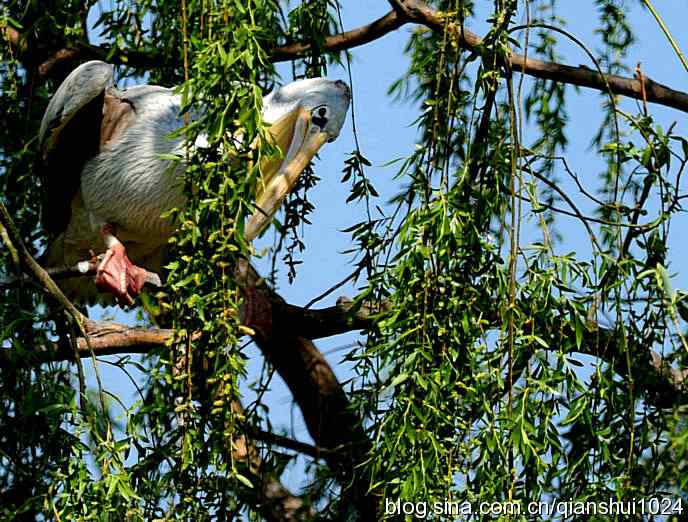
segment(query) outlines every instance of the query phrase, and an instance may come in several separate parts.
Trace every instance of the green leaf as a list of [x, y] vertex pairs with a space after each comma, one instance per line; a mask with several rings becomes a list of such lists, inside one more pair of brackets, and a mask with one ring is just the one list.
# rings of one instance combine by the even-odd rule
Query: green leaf
[[240, 473], [236, 473], [235, 472], [234, 477], [247, 487], [253, 489], [253, 485], [250, 480], [241, 474]]

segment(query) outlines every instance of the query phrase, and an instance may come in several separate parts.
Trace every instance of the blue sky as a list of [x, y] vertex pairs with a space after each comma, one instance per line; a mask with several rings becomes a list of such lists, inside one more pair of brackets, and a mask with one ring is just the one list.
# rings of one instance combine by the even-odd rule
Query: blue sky
[[[418, 117], [418, 108], [412, 104], [396, 102], [387, 96], [389, 85], [406, 71], [409, 61], [402, 51], [414, 26], [405, 27], [363, 47], [352, 50], [354, 107], [361, 150], [373, 164], [366, 172], [380, 193], [379, 203], [384, 203], [401, 188], [400, 181], [394, 179], [397, 165], [385, 166], [392, 160], [409, 155], [413, 151], [417, 134], [411, 123]], [[303, 236], [307, 246], [295, 282], [289, 285], [284, 270], [278, 284], [281, 295], [291, 303], [303, 305], [352, 272], [351, 257], [341, 253], [351, 247], [350, 235], [341, 231], [364, 218], [364, 210], [361, 206], [347, 205], [349, 185], [340, 183], [344, 161], [355, 147], [349, 118], [337, 142], [323, 147], [314, 171], [322, 180], [308, 195], [317, 207], [311, 216], [313, 225], [304, 227]], [[598, 185], [598, 175], [604, 167], [590, 142], [600, 123], [602, 96], [594, 90], [568, 88], [568, 108], [571, 121], [567, 130], [569, 141], [568, 162], [588, 188], [594, 190]], [[639, 61], [645, 74], [655, 80], [688, 92], [688, 76], [648, 11], [638, 7], [641, 2], [633, 2], [631, 23], [639, 40], [634, 46], [626, 63], [633, 69]], [[272, 389], [265, 398], [271, 410], [272, 424], [300, 440], [310, 441], [299, 411], [278, 375], [272, 380]], [[566, 28], [595, 51], [601, 47], [600, 36], [594, 33], [597, 17], [593, 1], [559, 0], [558, 14], [568, 22]], [[342, 12], [345, 29], [350, 29], [369, 22], [387, 12], [389, 4], [385, 1], [348, 0], [344, 2]], [[341, 380], [351, 378], [350, 367], [341, 360], [349, 349], [338, 349], [362, 338], [356, 332], [316, 341]], [[688, 36], [682, 28], [688, 9], [681, 1], [657, 0], [654, 5], [667, 23], [682, 49], [688, 50]], [[558, 227], [564, 239], [556, 248], [561, 253], [575, 251], [581, 256], [587, 255], [589, 248], [579, 226], [563, 218]], [[119, 370], [100, 364], [100, 370], [107, 388], [126, 399], [134, 399], [134, 388]], [[665, 129], [676, 120], [678, 133], [685, 132], [685, 113], [653, 105], [649, 108]], [[679, 267], [678, 262], [686, 258], [686, 245], [676, 228], [684, 226], [685, 220], [682, 215], [673, 225], [674, 237], [670, 244], [674, 273]], [[560, 39], [559, 52], [570, 65], [584, 64], [592, 67], [584, 53]], [[301, 466], [297, 466], [283, 476], [285, 484], [296, 491], [303, 485], [304, 475]], [[256, 347], [248, 347], [250, 378], [255, 379], [264, 361]], [[316, 306], [330, 306], [342, 295], [353, 296], [358, 292], [353, 285], [346, 285]], [[479, 34], [485, 34], [489, 12], [481, 12], [467, 27]], [[535, 220], [527, 220], [522, 245], [535, 240]], [[329, 72], [329, 78], [349, 80], [345, 70], [333, 66]], [[133, 315], [110, 309], [105, 311], [123, 322], [133, 321]], [[535, 128], [526, 126], [524, 143], [531, 143], [537, 136]], [[688, 288], [685, 276], [675, 275], [675, 287]], [[620, 106], [629, 112], [636, 113], [636, 103], [626, 100]], [[269, 232], [257, 245], [267, 247], [273, 243]], [[288, 66], [280, 67], [285, 82], [290, 79]], [[257, 266], [262, 273], [268, 273], [267, 263], [258, 261]], [[572, 188], [570, 183], [560, 176], [562, 188]], [[488, 6], [492, 2], [477, 2]]]

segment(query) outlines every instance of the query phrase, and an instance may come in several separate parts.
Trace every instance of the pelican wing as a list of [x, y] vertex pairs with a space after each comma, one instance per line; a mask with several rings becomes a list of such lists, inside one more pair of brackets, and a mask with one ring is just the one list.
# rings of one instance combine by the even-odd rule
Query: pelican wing
[[72, 199], [79, 193], [80, 175], [85, 162], [97, 154], [100, 148], [106, 92], [113, 81], [113, 66], [100, 61], [90, 61], [79, 66], [64, 80], [51, 100], [42, 119], [39, 135], [40, 156], [37, 167], [44, 193], [43, 212], [42, 216], [44, 225], [48, 233], [54, 237], [64, 231], [70, 220]]

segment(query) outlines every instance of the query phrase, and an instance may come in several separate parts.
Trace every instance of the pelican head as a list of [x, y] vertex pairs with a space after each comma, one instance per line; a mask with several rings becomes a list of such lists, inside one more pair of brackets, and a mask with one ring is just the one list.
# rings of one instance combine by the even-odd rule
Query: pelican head
[[324, 144], [335, 140], [338, 136], [345, 119], [351, 97], [350, 90], [346, 83], [340, 80], [334, 81], [322, 78], [316, 78], [297, 81], [277, 89], [263, 99], [263, 122], [270, 124], [269, 135], [282, 154], [278, 157], [269, 159], [261, 163], [261, 178], [258, 185], [255, 211], [249, 219], [245, 231], [245, 236], [249, 241], [257, 237], [268, 224], [286, 196], [294, 187], [300, 175], [315, 155]]

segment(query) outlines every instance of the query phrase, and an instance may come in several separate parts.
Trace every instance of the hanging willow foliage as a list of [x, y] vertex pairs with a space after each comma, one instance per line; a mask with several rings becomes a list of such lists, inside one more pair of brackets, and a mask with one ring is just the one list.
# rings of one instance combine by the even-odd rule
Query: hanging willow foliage
[[[646, 37], [631, 25], [632, 2], [593, 0], [587, 8], [601, 40], [591, 47], [568, 31], [555, 0], [495, 0], [488, 6], [465, 0], [390, 0], [391, 12], [368, 26], [346, 33], [341, 16], [353, 7], [338, 1], [208, 0], [10, 1], [0, 6], [0, 201], [8, 213], [0, 229], [0, 518], [11, 520], [275, 520], [482, 519], [499, 517], [478, 511], [481, 502], [509, 503], [502, 520], [565, 519], [565, 514], [526, 511], [533, 502], [618, 500], [663, 510], [676, 521], [688, 493], [686, 292], [674, 287], [681, 260], [669, 249], [682, 230], [683, 172], [688, 161], [688, 142], [679, 125], [660, 125], [652, 101], [686, 112], [685, 94], [653, 84], [631, 61], [634, 41]], [[39, 221], [40, 188], [33, 174], [39, 121], [58, 84], [79, 62], [95, 58], [112, 61], [121, 80], [178, 86], [189, 121], [180, 132], [187, 140], [184, 162], [187, 205], [168, 214], [177, 223], [164, 289], [142, 295], [141, 323], [148, 345], [107, 345], [102, 353], [148, 352], [144, 358], [127, 355], [110, 364], [144, 375], [135, 402], [111, 394], [90, 359], [97, 335], [87, 344], [72, 318], [29, 272], [20, 243], [37, 259], [46, 245]], [[417, 145], [400, 163], [391, 200], [384, 200], [367, 175], [372, 166], [358, 142], [341, 168], [349, 202], [365, 212], [341, 225], [351, 237], [351, 276], [363, 290], [355, 299], [321, 311], [288, 305], [273, 291], [236, 269], [254, 254], [243, 233], [262, 159], [275, 154], [260, 118], [262, 98], [279, 79], [273, 62], [290, 60], [292, 78], [321, 76], [338, 67], [357, 84], [382, 78], [359, 78], [348, 53], [412, 22], [407, 45], [408, 72], [391, 84], [389, 96], [418, 104]], [[308, 170], [287, 202], [273, 255], [273, 270], [284, 263], [289, 281], [299, 284], [298, 264], [306, 245], [299, 231], [313, 208], [306, 191], [317, 181], [317, 170]], [[571, 85], [593, 87], [584, 96], [599, 96], [601, 125], [591, 137], [597, 177], [575, 171], [567, 159], [576, 118]], [[263, 394], [274, 371], [282, 376], [297, 402], [315, 446], [273, 432]], [[354, 366], [345, 388], [310, 339], [360, 329], [367, 335], [346, 357]], [[242, 336], [250, 333], [268, 362], [254, 403], [241, 405], [240, 384], [248, 378]], [[241, 322], [245, 294], [266, 308], [272, 331], [256, 331]], [[569, 42], [591, 59], [586, 67], [561, 67], [560, 42]], [[302, 492], [291, 492], [280, 483], [284, 470], [296, 467], [310, 483]], [[490, 27], [479, 42], [469, 29], [486, 18]], [[293, 452], [308, 456], [306, 468], [294, 463]], [[83, 365], [74, 365], [74, 349], [85, 357]], [[593, 520], [627, 520], [607, 513]], [[193, 147], [200, 136], [209, 147]]]

